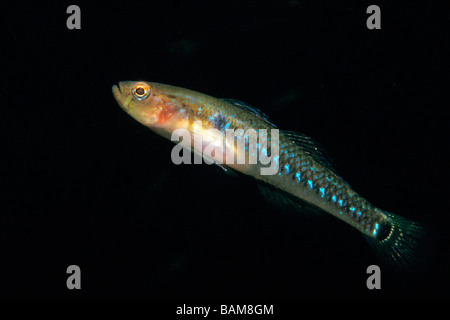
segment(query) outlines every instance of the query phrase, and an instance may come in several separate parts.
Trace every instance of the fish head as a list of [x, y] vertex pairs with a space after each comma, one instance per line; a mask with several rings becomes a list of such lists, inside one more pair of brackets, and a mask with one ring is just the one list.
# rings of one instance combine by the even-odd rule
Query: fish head
[[136, 120], [142, 124], [150, 128], [155, 130], [163, 128], [167, 129], [176, 125], [180, 118], [180, 114], [183, 113], [183, 104], [177, 99], [171, 98], [160, 84], [142, 81], [124, 81], [112, 86], [112, 91], [115, 98], [121, 108]]

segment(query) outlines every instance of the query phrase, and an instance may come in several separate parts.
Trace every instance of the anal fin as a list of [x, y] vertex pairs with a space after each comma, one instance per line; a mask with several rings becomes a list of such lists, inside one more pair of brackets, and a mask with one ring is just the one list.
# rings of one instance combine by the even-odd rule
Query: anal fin
[[263, 182], [258, 182], [258, 187], [261, 194], [265, 199], [267, 201], [276, 207], [281, 209], [283, 212], [296, 214], [300, 213], [304, 214], [308, 216], [320, 216], [322, 217], [327, 216], [326, 212], [314, 205], [307, 202], [267, 183]]

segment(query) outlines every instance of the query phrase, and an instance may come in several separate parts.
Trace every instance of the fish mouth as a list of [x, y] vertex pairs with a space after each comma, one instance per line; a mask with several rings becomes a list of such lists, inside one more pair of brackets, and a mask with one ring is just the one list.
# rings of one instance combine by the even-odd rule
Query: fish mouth
[[112, 90], [114, 97], [118, 97], [122, 94], [120, 86], [120, 84], [116, 85], [114, 85], [112, 86]]
[[124, 103], [124, 98], [121, 89], [120, 83], [117, 85], [113, 85], [112, 88], [112, 92], [114, 97], [118, 103], [122, 108], [126, 110], [127, 108], [127, 107]]

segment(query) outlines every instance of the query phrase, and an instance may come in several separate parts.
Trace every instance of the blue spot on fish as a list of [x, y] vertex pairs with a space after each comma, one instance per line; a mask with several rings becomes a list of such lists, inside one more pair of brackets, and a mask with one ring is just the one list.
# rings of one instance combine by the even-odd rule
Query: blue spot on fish
[[313, 187], [313, 182], [310, 180], [308, 180], [308, 184], [309, 184], [311, 190]]
[[376, 235], [377, 233], [378, 227], [379, 229], [379, 225], [380, 224], [376, 223], [375, 228], [373, 232], [373, 235]]
[[296, 173], [297, 181], [300, 182], [301, 180], [300, 173], [298, 173], [300, 172]]
[[335, 203], [337, 200], [335, 195], [333, 195], [332, 198], [332, 199]]
[[289, 173], [289, 165], [287, 164], [285, 165], [286, 173], [286, 174]]
[[339, 200], [338, 201], [340, 206], [344, 205], [343, 204], [343, 200], [341, 199]]
[[322, 198], [323, 196], [324, 198], [325, 193], [325, 189], [323, 188], [318, 189], [320, 190]]

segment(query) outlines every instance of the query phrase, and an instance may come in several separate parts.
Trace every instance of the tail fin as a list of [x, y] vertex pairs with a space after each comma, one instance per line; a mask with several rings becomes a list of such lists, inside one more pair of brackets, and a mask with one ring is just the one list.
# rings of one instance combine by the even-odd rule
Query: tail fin
[[421, 224], [391, 213], [384, 212], [387, 216], [391, 227], [390, 232], [386, 234], [384, 238], [376, 237], [366, 237], [377, 253], [383, 260], [387, 264], [398, 270], [411, 270], [420, 265], [424, 265], [424, 261], [420, 260], [426, 258], [420, 253], [425, 253], [425, 244], [424, 242], [426, 233], [424, 228]]

